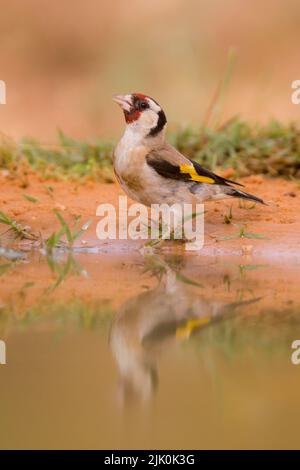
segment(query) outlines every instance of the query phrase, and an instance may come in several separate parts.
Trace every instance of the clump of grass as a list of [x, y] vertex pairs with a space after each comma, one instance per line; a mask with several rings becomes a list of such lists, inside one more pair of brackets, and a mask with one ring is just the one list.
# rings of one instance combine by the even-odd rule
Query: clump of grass
[[264, 264], [239, 264], [237, 266], [241, 275], [242, 275], [247, 271], [251, 271], [262, 268], [268, 267], [268, 265]]
[[15, 220], [10, 217], [2, 211], [0, 211], [0, 224], [4, 224], [4, 225], [8, 226], [8, 230], [4, 233], [12, 235], [14, 239], [26, 239], [30, 240], [35, 241], [39, 239], [39, 236], [32, 232], [30, 228], [30, 227], [23, 225], [19, 223]]
[[47, 262], [49, 267], [53, 273], [57, 277], [53, 285], [46, 289], [46, 293], [52, 292], [60, 286], [67, 278], [71, 273], [78, 275], [86, 274], [86, 273], [81, 266], [73, 256], [71, 252], [69, 252], [66, 260], [63, 263], [61, 260], [57, 260], [55, 257], [50, 254], [47, 255]]
[[174, 272], [178, 281], [186, 284], [198, 287], [203, 288], [203, 285], [192, 279], [188, 277], [182, 273], [182, 267], [178, 263], [176, 257], [173, 259], [163, 258], [163, 259], [156, 255], [154, 255], [145, 257], [145, 263], [143, 273], [151, 273], [151, 275], [157, 278], [160, 283], [164, 276], [170, 271]]
[[241, 226], [236, 234], [229, 235], [227, 236], [216, 237], [216, 241], [221, 241], [232, 240], [240, 238], [257, 239], [271, 240], [267, 237], [262, 234], [252, 232], [248, 232], [245, 226]]
[[[46, 240], [42, 240], [41, 235], [38, 235], [31, 231], [30, 227], [23, 225], [12, 218], [2, 211], [0, 211], [0, 224], [8, 225], [8, 229], [0, 235], [10, 235], [15, 239], [21, 240], [25, 239], [38, 242], [43, 245], [47, 254], [51, 253], [56, 248], [72, 249], [74, 242], [82, 236], [93, 221], [91, 220], [80, 226], [81, 216], [76, 216], [73, 227], [70, 226], [59, 212], [55, 208], [53, 211], [60, 223], [61, 228], [57, 231], [52, 233]], [[1, 249], [0, 254], [1, 256]]]
[[[170, 134], [169, 139], [178, 150], [211, 170], [232, 168], [237, 176], [246, 176], [254, 174], [263, 174], [271, 176], [281, 176], [297, 180], [300, 176], [300, 126], [294, 123], [284, 124], [277, 121], [272, 121], [266, 125], [252, 125], [234, 117], [226, 123], [215, 127], [203, 127], [199, 129], [188, 127], [180, 128]], [[57, 145], [43, 145], [32, 139], [24, 139], [18, 143], [5, 139], [0, 140], [0, 168], [8, 170], [12, 175], [17, 174], [30, 168], [42, 175], [45, 179], [54, 178], [58, 179], [65, 178], [81, 180], [85, 178], [109, 182], [113, 180], [112, 171], [112, 153], [115, 142], [109, 141], [100, 141], [92, 143], [72, 139], [60, 131]]]
[[1, 309], [0, 320], [0, 328], [1, 336], [11, 328], [25, 328], [43, 324], [49, 326], [56, 339], [60, 339], [71, 328], [78, 331], [78, 329], [91, 332], [106, 333], [110, 326], [112, 321], [114, 312], [109, 299], [105, 300], [88, 300], [77, 297], [72, 299], [56, 300], [42, 296], [29, 306], [22, 302], [17, 304], [13, 303], [6, 305]]
[[232, 168], [238, 176], [246, 176], [259, 173], [271, 176], [300, 177], [300, 127], [295, 124], [284, 125], [275, 120], [264, 126], [251, 125], [238, 119], [234, 119], [224, 126], [215, 130], [205, 128], [201, 134], [196, 130], [189, 127], [181, 129], [172, 134], [172, 143], [183, 153], [207, 167], [213, 170], [217, 167]]
[[[82, 216], [76, 216], [75, 223], [73, 228], [66, 222], [61, 213], [54, 209], [53, 211], [60, 223], [61, 227], [57, 232], [53, 232], [49, 238], [44, 242], [45, 248], [47, 253], [51, 253], [54, 249], [58, 248], [62, 248], [71, 249], [73, 246], [75, 241], [83, 235], [83, 234], [88, 228], [92, 222], [92, 220], [90, 220], [81, 226], [79, 224]], [[66, 241], [62, 240], [65, 236]]]
[[27, 171], [28, 167], [40, 174], [46, 179], [52, 178], [57, 179], [62, 179], [67, 178], [74, 179], [91, 178], [95, 180], [109, 182], [113, 181], [112, 174], [112, 151], [115, 143], [108, 141], [98, 141], [91, 143], [73, 139], [67, 136], [61, 131], [58, 132], [58, 142], [56, 145], [42, 144], [35, 139], [25, 138], [18, 143], [3, 137], [0, 142], [0, 167], [9, 170], [11, 174], [18, 174], [21, 167], [24, 166], [24, 171]]

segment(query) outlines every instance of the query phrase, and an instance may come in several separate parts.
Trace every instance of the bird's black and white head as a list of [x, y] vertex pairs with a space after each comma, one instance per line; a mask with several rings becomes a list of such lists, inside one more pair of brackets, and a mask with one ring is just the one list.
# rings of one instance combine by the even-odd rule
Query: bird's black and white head
[[143, 137], [155, 137], [160, 135], [165, 129], [167, 121], [164, 112], [158, 103], [152, 98], [141, 93], [131, 93], [133, 94], [119, 95], [115, 95], [113, 99], [123, 110], [127, 126], [129, 126], [131, 130], [138, 133]]

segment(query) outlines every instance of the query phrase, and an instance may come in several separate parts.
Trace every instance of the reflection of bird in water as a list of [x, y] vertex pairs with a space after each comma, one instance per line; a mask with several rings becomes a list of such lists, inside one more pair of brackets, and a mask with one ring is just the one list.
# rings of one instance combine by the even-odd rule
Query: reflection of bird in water
[[152, 290], [145, 292], [126, 302], [117, 314], [112, 326], [110, 337], [110, 345], [120, 372], [122, 388], [122, 398], [129, 401], [137, 399], [146, 400], [150, 397], [158, 381], [157, 368], [157, 360], [159, 355], [171, 342], [188, 338], [194, 331], [214, 322], [228, 317], [235, 313], [236, 308], [256, 301], [259, 299], [233, 303], [226, 303], [215, 300], [202, 299], [187, 289], [186, 285], [178, 280], [178, 273], [172, 269], [164, 262], [160, 260], [161, 278], [159, 285]]

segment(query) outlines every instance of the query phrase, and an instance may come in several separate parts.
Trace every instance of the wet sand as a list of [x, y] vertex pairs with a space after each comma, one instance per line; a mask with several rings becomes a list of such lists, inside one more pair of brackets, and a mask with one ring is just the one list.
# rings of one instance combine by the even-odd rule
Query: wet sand
[[[245, 190], [264, 199], [269, 206], [254, 205], [248, 202], [242, 203], [237, 200], [230, 200], [205, 203], [205, 241], [204, 248], [198, 254], [205, 255], [229, 255], [249, 254], [274, 258], [283, 256], [288, 257], [297, 256], [300, 251], [300, 213], [299, 208], [300, 188], [296, 183], [280, 179], [271, 179], [260, 176], [253, 176], [238, 180], [245, 185]], [[98, 246], [103, 252], [132, 252], [144, 244], [131, 241], [99, 241], [96, 236], [96, 223], [100, 219], [96, 217], [96, 207], [102, 203], [109, 203], [118, 206], [118, 196], [125, 195], [117, 184], [107, 184], [88, 181], [83, 183], [46, 181], [29, 172], [27, 176], [13, 178], [9, 175], [0, 175], [1, 192], [0, 203], [3, 210], [19, 222], [29, 226], [44, 238], [59, 228], [59, 224], [53, 212], [54, 208], [61, 212], [70, 225], [77, 215], [81, 215], [83, 222], [93, 218], [93, 223], [83, 237], [89, 246]], [[231, 240], [219, 240], [237, 235], [241, 227], [245, 227], [246, 231], [263, 238], [238, 238]], [[225, 224], [223, 216], [230, 214], [230, 207], [233, 215], [230, 225]], [[29, 195], [39, 199], [36, 204], [25, 199], [23, 195]], [[76, 242], [80, 246], [84, 246], [84, 242]]]

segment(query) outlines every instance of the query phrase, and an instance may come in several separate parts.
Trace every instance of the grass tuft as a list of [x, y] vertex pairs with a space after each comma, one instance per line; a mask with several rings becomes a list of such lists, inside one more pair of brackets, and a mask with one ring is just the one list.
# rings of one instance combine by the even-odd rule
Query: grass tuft
[[[91, 224], [92, 220], [88, 221], [80, 227], [79, 224], [82, 216], [76, 216], [75, 223], [73, 228], [66, 222], [61, 213], [54, 209], [53, 211], [60, 223], [61, 227], [57, 232], [53, 232], [49, 238], [44, 242], [47, 253], [51, 253], [55, 248], [61, 248], [72, 249], [74, 242], [81, 237]], [[67, 242], [63, 241], [63, 237], [65, 237]]]
[[241, 238], [254, 239], [260, 239], [269, 240], [271, 239], [261, 234], [247, 231], [245, 226], [241, 226], [236, 234], [225, 236], [216, 237], [216, 241], [224, 241], [237, 239]]
[[34, 241], [38, 240], [38, 236], [32, 232], [30, 228], [19, 223], [15, 220], [10, 217], [5, 213], [2, 211], [0, 211], [0, 224], [3, 224], [9, 227], [5, 233], [11, 234], [15, 239], [26, 239]]
[[[174, 146], [185, 155], [199, 162], [204, 166], [212, 170], [231, 169], [235, 177], [256, 174], [263, 174], [271, 176], [281, 176], [293, 179], [297, 182], [300, 177], [300, 126], [292, 123], [286, 125], [273, 120], [269, 124], [261, 126], [248, 124], [238, 118], [234, 118], [217, 127], [204, 127], [199, 130], [191, 127], [179, 128], [169, 135], [169, 139]], [[32, 139], [24, 139], [18, 143], [4, 137], [0, 138], [0, 169], [7, 170], [9, 175], [20, 177], [20, 173], [27, 173], [29, 168], [38, 173], [45, 179], [71, 179], [82, 180], [89, 178], [99, 181], [113, 182], [112, 161], [112, 154], [115, 143], [111, 141], [100, 141], [93, 143], [72, 139], [59, 130], [57, 145], [44, 145]]]
[[271, 176], [282, 176], [290, 178], [300, 178], [300, 127], [293, 123], [286, 125], [273, 121], [264, 126], [251, 125], [236, 118], [216, 130], [206, 129], [202, 133], [189, 127], [177, 130], [171, 137], [172, 144], [181, 152], [214, 171], [216, 167], [233, 169], [235, 176], [248, 176], [254, 174], [263, 174]]
[[58, 143], [53, 145], [39, 143], [36, 139], [26, 138], [17, 143], [3, 136], [0, 141], [0, 168], [9, 170], [11, 176], [19, 176], [20, 171], [26, 172], [30, 168], [46, 179], [71, 179], [75, 180], [87, 178], [91, 178], [98, 181], [112, 182], [112, 154], [114, 143], [112, 142], [101, 141], [93, 143], [85, 142], [67, 137], [62, 131], [58, 131]]

